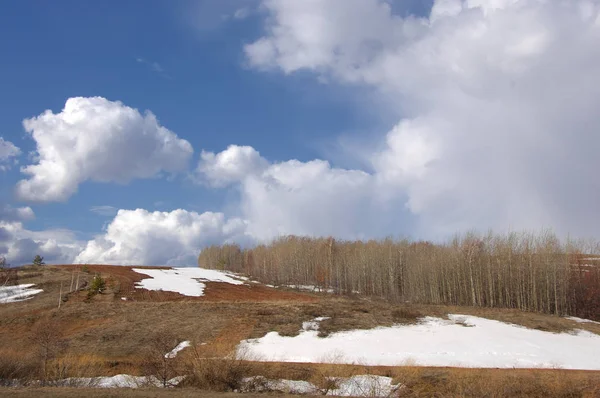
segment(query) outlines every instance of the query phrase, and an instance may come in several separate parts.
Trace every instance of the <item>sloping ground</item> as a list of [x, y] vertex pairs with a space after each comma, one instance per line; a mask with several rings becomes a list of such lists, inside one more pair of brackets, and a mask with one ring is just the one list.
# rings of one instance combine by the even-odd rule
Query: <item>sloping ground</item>
[[[241, 340], [260, 338], [273, 331], [282, 336], [303, 336], [302, 325], [320, 316], [329, 318], [320, 322], [319, 335], [328, 337], [313, 337], [326, 342], [340, 332], [401, 324], [408, 325], [417, 323], [419, 318], [429, 316], [447, 320], [448, 314], [461, 313], [515, 323], [534, 329], [559, 332], [581, 328], [598, 333], [600, 325], [592, 323], [580, 323], [575, 320], [509, 310], [408, 305], [395, 305], [372, 299], [337, 297], [275, 289], [249, 282], [238, 284], [205, 281], [204, 296], [188, 297], [175, 292], [153, 291], [136, 288], [135, 284], [150, 276], [133, 271], [132, 267], [88, 265], [87, 272], [81, 272], [82, 266], [30, 267], [19, 270], [18, 284], [34, 284], [43, 291], [29, 300], [0, 305], [0, 371], [3, 361], [19, 363], [26, 367], [39, 366], [39, 345], [34, 338], [37, 330], [57, 329], [56, 340], [64, 343], [58, 356], [68, 364], [69, 377], [112, 376], [120, 374], [144, 375], [144, 353], [156, 337], [164, 333], [173, 333], [175, 341], [165, 352], [184, 341], [190, 341], [191, 346], [182, 350], [176, 357], [186, 364], [194, 352], [204, 357], [217, 358], [229, 354]], [[243, 376], [249, 377], [261, 375], [274, 379], [305, 380], [318, 384], [319, 375], [344, 377], [364, 374], [401, 375], [393, 382], [407, 384], [413, 372], [415, 387], [447, 382], [448, 388], [459, 385], [454, 378], [468, 380], [468, 385], [478, 385], [478, 380], [492, 377], [495, 373], [491, 370], [476, 375], [456, 370], [405, 367], [401, 368], [284, 363], [261, 363]], [[595, 385], [600, 373], [547, 373], [540, 371], [520, 373], [497, 380], [498, 386], [510, 383], [513, 379], [525, 384], [554, 383], [553, 379], [565, 374], [565, 380], [582, 380], [580, 385], [589, 387]], [[107, 280], [108, 289], [105, 293], [88, 298], [85, 290], [71, 292], [71, 286], [88, 284], [97, 272]], [[61, 286], [63, 301], [57, 309]], [[473, 328], [455, 326], [462, 332]], [[519, 396], [515, 389], [516, 393], [497, 396]], [[425, 338], [420, 344], [427, 346], [428, 342]]]
[[[115, 375], [121, 373], [140, 374], [141, 354], [155, 336], [167, 332], [174, 334], [178, 341], [191, 341], [195, 346], [208, 345], [213, 352], [225, 355], [242, 339], [259, 336], [279, 325], [294, 325], [301, 311], [285, 309], [289, 304], [314, 303], [319, 301], [318, 296], [270, 288], [254, 283], [233, 284], [221, 282], [205, 282], [204, 296], [190, 297], [174, 292], [152, 291], [134, 286], [149, 276], [134, 271], [129, 267], [98, 265], [76, 266], [59, 266], [27, 267], [19, 269], [19, 284], [32, 284], [43, 291], [28, 300], [0, 305], [0, 359], [34, 362], [38, 348], [33, 340], [35, 333], [50, 326], [58, 330], [57, 339], [67, 343], [69, 357], [76, 362], [85, 362], [87, 367], [97, 369], [104, 375]], [[97, 273], [107, 280], [107, 291], [89, 298], [85, 287]], [[269, 316], [266, 307], [277, 309], [274, 316]]]
[[[179, 301], [243, 301], [247, 302], [280, 301], [296, 301], [307, 302], [316, 301], [314, 296], [300, 293], [275, 289], [259, 284], [241, 280], [240, 283], [227, 283], [235, 279], [225, 279], [221, 282], [208, 280], [203, 281], [202, 294], [185, 295], [169, 289], [175, 285], [173, 290], [177, 290], [178, 280], [151, 280], [162, 272], [172, 272], [174, 268], [166, 267], [157, 267], [94, 265], [86, 265], [85, 267], [90, 275], [98, 274], [107, 279], [109, 287], [107, 294], [118, 300], [123, 298], [127, 301], [148, 301], [152, 302]], [[74, 272], [82, 269], [82, 265], [66, 265], [59, 267]], [[210, 273], [215, 273], [219, 271], [205, 270]], [[202, 274], [196, 276], [201, 280]], [[199, 268], [188, 268], [193, 271]], [[192, 272], [189, 278], [195, 277]], [[183, 280], [183, 284], [190, 282]]]

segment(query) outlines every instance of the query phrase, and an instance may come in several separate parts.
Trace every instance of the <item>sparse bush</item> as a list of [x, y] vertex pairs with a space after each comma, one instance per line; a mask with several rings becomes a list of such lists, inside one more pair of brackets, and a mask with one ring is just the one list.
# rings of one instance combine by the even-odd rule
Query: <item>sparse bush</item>
[[39, 363], [30, 356], [24, 355], [20, 352], [14, 351], [2, 351], [0, 354], [0, 386], [9, 386], [13, 385], [15, 380], [22, 382], [30, 380], [38, 376], [40, 372]]
[[209, 352], [201, 352], [194, 348], [194, 353], [193, 358], [189, 364], [189, 375], [184, 384], [207, 390], [218, 391], [235, 391], [241, 388], [243, 379], [252, 375], [253, 364], [235, 352], [229, 354], [223, 357], [213, 355]]
[[170, 331], [166, 330], [162, 330], [155, 333], [153, 337], [148, 341], [143, 357], [143, 369], [146, 374], [156, 377], [161, 383], [163, 387], [169, 387], [169, 381], [179, 374], [181, 361], [179, 355], [168, 355], [179, 343], [179, 339]]

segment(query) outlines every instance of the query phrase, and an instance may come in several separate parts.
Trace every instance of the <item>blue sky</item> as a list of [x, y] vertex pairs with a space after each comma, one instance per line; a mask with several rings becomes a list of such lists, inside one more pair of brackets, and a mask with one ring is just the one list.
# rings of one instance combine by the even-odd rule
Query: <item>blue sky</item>
[[[597, 208], [600, 185], [595, 177], [599, 117], [592, 106], [600, 97], [596, 64], [600, 61], [594, 18], [600, 14], [600, 0], [562, 5], [559, 1], [397, 0], [222, 0], [59, 2], [33, 0], [4, 3], [0, 20], [0, 255], [18, 264], [38, 250], [53, 262], [100, 262], [142, 264], [188, 264], [206, 244], [229, 242], [253, 244], [289, 234], [361, 239], [394, 236], [445, 240], [455, 232], [552, 228], [560, 234], [587, 237], [600, 233], [589, 217]], [[20, 148], [20, 156], [2, 155], [14, 147]]]
[[[203, 2], [146, 1], [143, 6], [137, 1], [117, 1], [95, 2], [65, 1], [54, 4], [43, 1], [13, 2], [5, 6], [0, 18], [0, 49], [4, 54], [0, 76], [0, 104], [4, 115], [0, 120], [0, 133], [27, 153], [35, 148], [34, 142], [25, 135], [21, 122], [48, 109], [58, 112], [70, 96], [98, 96], [120, 101], [139, 110], [152, 110], [162, 124], [191, 143], [198, 153], [200, 149], [219, 151], [233, 143], [253, 146], [270, 159], [310, 159], [320, 156], [319, 144], [333, 144], [339, 134], [369, 128], [374, 122], [369, 114], [362, 114], [339, 92], [308, 78], [285, 79], [281, 76], [262, 74], [245, 67], [241, 46], [261, 34], [257, 16], [239, 21], [232, 17], [236, 10], [252, 5], [256, 2], [232, 1], [220, 6], [217, 1], [208, 0]], [[67, 228], [79, 231], [88, 237], [102, 226], [104, 217], [88, 212], [90, 206], [107, 205], [123, 208], [138, 208], [168, 210], [180, 207], [219, 211], [226, 194], [189, 185], [178, 178], [174, 181], [156, 180], [137, 180], [126, 186], [87, 183], [80, 186], [78, 194], [65, 203], [50, 203], [34, 207], [37, 218], [29, 224], [31, 228]], [[2, 175], [1, 199], [5, 202], [13, 202], [13, 184], [22, 177], [17, 167]], [[165, 72], [159, 72], [152, 67], [155, 62]]]

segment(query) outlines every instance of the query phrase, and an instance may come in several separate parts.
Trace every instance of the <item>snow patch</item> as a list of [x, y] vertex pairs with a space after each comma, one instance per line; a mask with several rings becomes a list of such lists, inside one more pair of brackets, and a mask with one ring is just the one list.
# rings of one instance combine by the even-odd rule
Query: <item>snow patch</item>
[[388, 397], [398, 389], [399, 385], [392, 385], [392, 379], [388, 377], [369, 375], [360, 375], [347, 378], [329, 378], [336, 383], [337, 388], [329, 390], [321, 389], [308, 381], [298, 380], [291, 380], [281, 379], [277, 380], [267, 379], [261, 376], [252, 377], [243, 379], [243, 384], [242, 391], [247, 392], [278, 392], [291, 394], [310, 395], [345, 396], [368, 397]]
[[227, 283], [235, 285], [241, 285], [245, 282], [237, 276], [233, 274], [215, 270], [210, 270], [199, 268], [183, 268], [161, 269], [146, 269], [134, 268], [132, 271], [152, 277], [136, 283], [136, 287], [156, 291], [166, 291], [175, 292], [186, 296], [199, 297], [204, 295], [204, 290], [206, 286], [203, 282], [218, 282]]
[[4, 286], [0, 287], [0, 303], [10, 303], [14, 302], [23, 301], [31, 298], [35, 295], [44, 291], [41, 289], [30, 289], [36, 285], [32, 284], [19, 284], [21, 285], [8, 286]]
[[[109, 388], [128, 388], [151, 387], [163, 387], [163, 382], [154, 376], [134, 376], [123, 374], [107, 377], [83, 378], [70, 378], [59, 381], [57, 385], [84, 387]], [[184, 376], [178, 376], [167, 381], [167, 386], [177, 386], [184, 378]]]
[[318, 317], [311, 321], [303, 322], [302, 326], [302, 330], [305, 331], [318, 331], [320, 326], [320, 322], [327, 319], [331, 319], [328, 317]]
[[276, 332], [270, 332], [261, 338], [242, 341], [239, 346], [240, 352], [267, 361], [323, 363], [337, 363], [396, 366], [406, 364], [425, 366], [440, 366], [494, 368], [554, 368], [600, 370], [600, 336], [581, 330], [568, 333], [553, 333], [530, 329], [520, 326], [468, 315], [449, 315], [447, 319], [425, 316], [418, 325], [402, 325], [334, 333], [325, 338], [318, 337], [318, 330], [304, 329], [298, 336], [290, 337], [281, 336]]
[[179, 352], [185, 348], [189, 347], [191, 345], [190, 341], [184, 341], [180, 343], [179, 343], [173, 350], [166, 354], [165, 353], [165, 358], [175, 358]]
[[279, 380], [268, 379], [262, 376], [255, 376], [242, 379], [242, 392], [279, 392], [291, 394], [308, 395], [314, 395], [319, 394], [319, 389], [314, 385], [308, 381], [279, 379]]
[[284, 285], [284, 287], [290, 288], [303, 291], [315, 292], [326, 293], [334, 293], [334, 289], [330, 288], [324, 288], [312, 285]]
[[336, 383], [338, 388], [328, 391], [326, 395], [335, 396], [369, 397], [389, 397], [401, 386], [392, 384], [392, 378], [388, 377], [371, 375], [358, 375], [348, 378], [335, 378]]
[[568, 316], [564, 318], [577, 322], [578, 323], [587, 323], [600, 324], [600, 322], [595, 321], [587, 319], [580, 318], [572, 316]]

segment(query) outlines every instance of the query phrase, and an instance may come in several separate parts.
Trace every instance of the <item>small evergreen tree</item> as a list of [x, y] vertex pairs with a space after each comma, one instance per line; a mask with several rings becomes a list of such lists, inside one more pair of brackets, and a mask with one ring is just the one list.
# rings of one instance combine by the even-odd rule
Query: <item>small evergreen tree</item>
[[45, 265], [45, 262], [43, 261], [43, 257], [39, 256], [41, 255], [37, 255], [34, 257], [33, 264], [34, 265], [38, 266]]
[[89, 288], [89, 292], [93, 295], [94, 294], [98, 294], [103, 293], [106, 288], [106, 283], [104, 279], [99, 275], [95, 275], [91, 283]]

